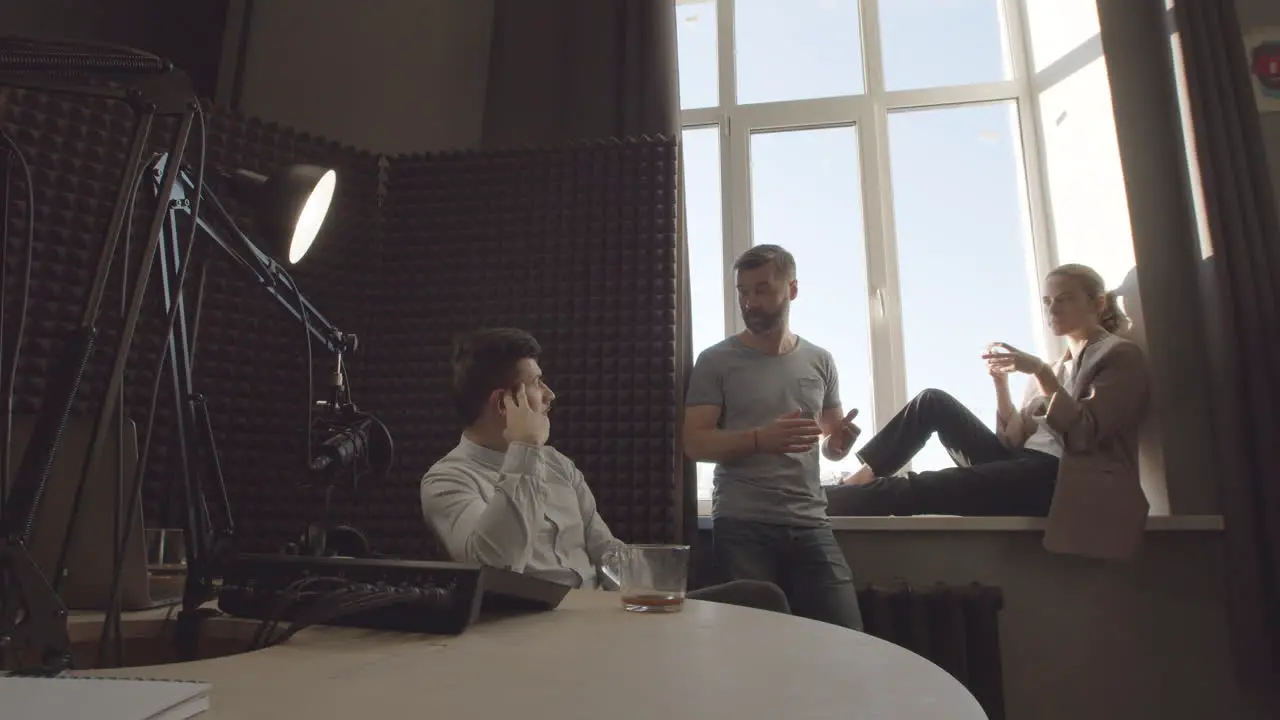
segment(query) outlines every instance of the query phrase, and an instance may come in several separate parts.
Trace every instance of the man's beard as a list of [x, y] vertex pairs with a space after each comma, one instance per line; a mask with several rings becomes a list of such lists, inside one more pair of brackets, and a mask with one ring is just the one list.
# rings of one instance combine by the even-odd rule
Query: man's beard
[[785, 305], [772, 313], [759, 310], [743, 312], [744, 322], [748, 330], [754, 334], [762, 334], [777, 330], [780, 326], [787, 309]]

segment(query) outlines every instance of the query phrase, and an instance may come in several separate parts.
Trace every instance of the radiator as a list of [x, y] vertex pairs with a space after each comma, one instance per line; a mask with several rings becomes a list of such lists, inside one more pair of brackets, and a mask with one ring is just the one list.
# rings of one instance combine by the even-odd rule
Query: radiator
[[975, 696], [990, 720], [1005, 720], [998, 618], [1004, 602], [1000, 588], [977, 584], [916, 586], [903, 583], [888, 586], [874, 585], [859, 587], [858, 595], [866, 633], [910, 650], [934, 663], [951, 674]]

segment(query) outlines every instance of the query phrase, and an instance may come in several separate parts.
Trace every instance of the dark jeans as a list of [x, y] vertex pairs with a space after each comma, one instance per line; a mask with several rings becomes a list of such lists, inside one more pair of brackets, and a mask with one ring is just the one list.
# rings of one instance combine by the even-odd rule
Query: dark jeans
[[[986, 425], [948, 394], [937, 390], [924, 390], [902, 409], [857, 455], [878, 477], [868, 484], [857, 486], [843, 485], [827, 488], [829, 516], [871, 516], [932, 514], [970, 516], [1047, 516], [1052, 501], [1058, 466], [1058, 458], [1038, 451], [1006, 448]], [[893, 476], [915, 456], [935, 432], [958, 467]]]
[[717, 517], [713, 526], [713, 540], [717, 560], [732, 579], [773, 582], [785, 593], [793, 614], [861, 631], [862, 620], [852, 574], [831, 529], [793, 527]]
[[786, 596], [775, 583], [753, 580], [736, 580], [725, 583], [706, 587], [691, 591], [687, 594], [687, 598], [753, 608], [787, 614], [792, 613]]

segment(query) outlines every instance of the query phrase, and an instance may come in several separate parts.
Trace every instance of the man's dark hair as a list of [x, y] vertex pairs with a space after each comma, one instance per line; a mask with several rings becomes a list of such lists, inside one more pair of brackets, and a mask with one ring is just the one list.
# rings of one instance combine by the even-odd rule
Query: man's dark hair
[[455, 408], [464, 426], [470, 426], [478, 420], [490, 395], [494, 390], [510, 388], [517, 384], [519, 378], [518, 363], [525, 358], [537, 359], [542, 351], [534, 336], [522, 330], [511, 328], [484, 328], [461, 334], [455, 339], [453, 354], [453, 389]]
[[778, 276], [788, 281], [796, 278], [796, 264], [793, 254], [778, 245], [764, 244], [755, 246], [741, 255], [734, 263], [733, 268], [735, 272], [743, 270], [753, 270], [772, 263]]

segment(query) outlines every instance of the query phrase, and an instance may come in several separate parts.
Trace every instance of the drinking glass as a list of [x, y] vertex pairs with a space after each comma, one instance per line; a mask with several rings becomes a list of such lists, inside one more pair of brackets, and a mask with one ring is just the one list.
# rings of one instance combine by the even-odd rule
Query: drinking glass
[[602, 568], [607, 576], [619, 586], [623, 607], [626, 611], [648, 613], [664, 613], [679, 612], [683, 607], [687, 586], [690, 549], [688, 545], [636, 544], [619, 546], [606, 553]]
[[182, 529], [164, 528], [150, 528], [145, 530], [146, 559], [148, 571], [153, 575], [175, 575], [186, 572], [187, 559], [184, 533]]

